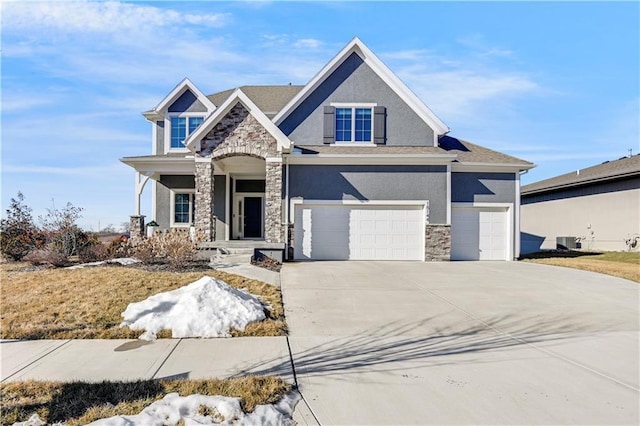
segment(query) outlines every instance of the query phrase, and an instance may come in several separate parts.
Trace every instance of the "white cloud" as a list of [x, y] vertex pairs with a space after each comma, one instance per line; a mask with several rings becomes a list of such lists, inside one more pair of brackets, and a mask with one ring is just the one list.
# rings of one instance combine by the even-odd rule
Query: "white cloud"
[[25, 30], [34, 31], [51, 30], [64, 33], [136, 33], [142, 30], [147, 31], [161, 27], [187, 24], [214, 27], [222, 27], [228, 19], [228, 14], [197, 14], [183, 13], [170, 9], [163, 9], [152, 6], [112, 1], [104, 2], [74, 1], [57, 1], [55, 2], [4, 2], [3, 7], [3, 26], [5, 30]]
[[297, 48], [314, 49], [320, 47], [323, 43], [319, 40], [310, 38], [306, 38], [304, 39], [300, 39], [293, 44], [293, 46]]

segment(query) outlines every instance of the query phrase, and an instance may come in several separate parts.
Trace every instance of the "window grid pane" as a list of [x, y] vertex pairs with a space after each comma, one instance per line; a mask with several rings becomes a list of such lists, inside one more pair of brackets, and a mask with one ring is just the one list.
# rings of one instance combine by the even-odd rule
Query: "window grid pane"
[[171, 120], [171, 148], [180, 148], [184, 147], [183, 141], [185, 140], [186, 136], [186, 117], [172, 117]]
[[351, 141], [352, 109], [350, 108], [336, 108], [335, 112], [336, 116], [336, 141]]
[[355, 108], [355, 141], [367, 141], [367, 142], [371, 141], [371, 108]]
[[174, 211], [175, 209], [174, 222], [177, 223], [189, 223], [190, 209], [190, 194], [175, 194], [175, 202]]
[[189, 120], [189, 135], [203, 122], [204, 118], [202, 117], [190, 117]]

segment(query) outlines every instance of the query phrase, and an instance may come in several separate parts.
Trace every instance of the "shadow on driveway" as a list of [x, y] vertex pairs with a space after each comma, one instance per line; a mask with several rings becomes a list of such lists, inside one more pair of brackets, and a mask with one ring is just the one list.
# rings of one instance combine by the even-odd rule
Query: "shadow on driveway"
[[[430, 323], [435, 322], [435, 317], [409, 323], [393, 323], [374, 331], [366, 331], [350, 336], [336, 338], [326, 337], [327, 341], [297, 352], [292, 348], [293, 363], [297, 374], [303, 373], [310, 376], [323, 376], [342, 375], [372, 371], [394, 371], [407, 370], [413, 366], [431, 366], [479, 362], [472, 358], [456, 359], [451, 356], [466, 354], [478, 354], [531, 344], [578, 339], [592, 333], [609, 329], [614, 324], [580, 324], [578, 320], [560, 316], [552, 318], [516, 318], [512, 316], [499, 316], [475, 325], [466, 324], [442, 328], [429, 327]], [[246, 369], [257, 375], [284, 375], [290, 371], [290, 364], [285, 362], [265, 367], [271, 360]], [[294, 345], [306, 341], [316, 341], [313, 336], [296, 336], [290, 339]], [[421, 328], [425, 328], [425, 336], [418, 335]]]

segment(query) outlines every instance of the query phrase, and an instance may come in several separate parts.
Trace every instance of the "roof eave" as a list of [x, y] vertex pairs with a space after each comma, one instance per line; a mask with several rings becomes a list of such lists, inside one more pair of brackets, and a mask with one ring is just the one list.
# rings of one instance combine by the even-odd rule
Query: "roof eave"
[[283, 155], [287, 164], [302, 165], [321, 164], [325, 165], [330, 164], [339, 164], [344, 165], [348, 164], [361, 165], [447, 165], [452, 163], [455, 159], [457, 155], [447, 154], [345, 154], [326, 153], [310, 154], [305, 154], [295, 153], [293, 154]]
[[579, 181], [543, 187], [531, 190], [527, 190], [527, 186], [523, 186], [521, 194], [524, 195], [531, 195], [544, 193], [584, 186], [621, 180], [638, 176], [640, 176], [640, 171], [633, 172], [589, 179]]
[[455, 172], [518, 172], [532, 169], [537, 165], [530, 163], [502, 163], [480, 162], [457, 162], [452, 164], [452, 171]]

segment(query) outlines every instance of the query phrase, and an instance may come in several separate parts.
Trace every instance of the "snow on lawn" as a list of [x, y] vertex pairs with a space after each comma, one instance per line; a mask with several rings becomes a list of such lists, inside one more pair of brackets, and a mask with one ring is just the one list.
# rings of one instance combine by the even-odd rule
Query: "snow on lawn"
[[99, 266], [107, 264], [116, 264], [116, 263], [121, 265], [126, 266], [140, 262], [140, 260], [133, 258], [115, 258], [104, 261], [101, 261], [85, 263], [72, 266], [65, 268], [68, 269], [78, 269], [86, 267]]
[[[243, 411], [240, 404], [240, 398], [236, 398], [220, 396], [205, 396], [197, 394], [181, 397], [176, 393], [167, 394], [164, 398], [149, 405], [139, 415], [124, 415], [98, 420], [89, 424], [97, 426], [120, 426], [141, 425], [152, 426], [177, 425], [181, 420], [183, 424], [218, 425], [241, 425], [287, 426], [296, 424], [292, 418], [292, 414], [296, 405], [300, 399], [300, 393], [292, 392], [275, 405], [258, 405], [253, 412], [248, 414]], [[16, 423], [12, 426], [40, 426], [45, 424], [36, 413], [26, 422]]]
[[164, 329], [171, 329], [173, 338], [202, 337], [230, 337], [230, 329], [244, 330], [248, 323], [266, 319], [263, 305], [256, 296], [234, 288], [220, 280], [206, 276], [190, 284], [169, 292], [159, 293], [137, 303], [130, 303], [122, 315], [124, 319], [120, 326], [128, 326], [134, 330], [146, 330], [139, 339], [148, 340], [155, 339], [158, 332]]

